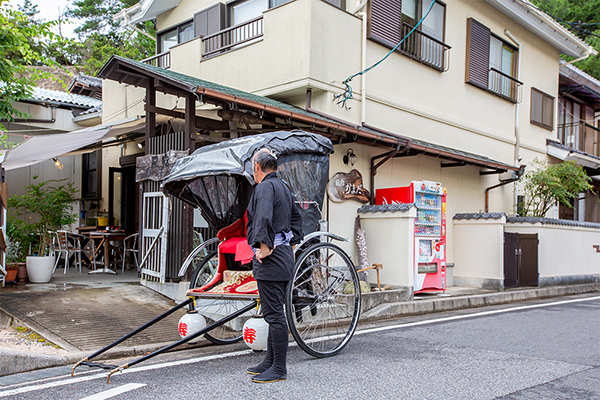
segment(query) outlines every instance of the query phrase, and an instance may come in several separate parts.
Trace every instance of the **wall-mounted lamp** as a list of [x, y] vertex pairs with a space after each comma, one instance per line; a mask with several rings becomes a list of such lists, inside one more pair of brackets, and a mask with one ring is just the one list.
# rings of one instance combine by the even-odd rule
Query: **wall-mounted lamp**
[[54, 161], [54, 165], [55, 165], [57, 169], [62, 170], [64, 167], [64, 165], [58, 160], [59, 159], [54, 157], [54, 158], [51, 159]]
[[349, 162], [353, 167], [357, 160], [357, 157], [353, 151], [352, 147], [347, 150], [347, 154], [343, 156], [343, 163], [347, 165], [348, 165]]
[[143, 149], [145, 141], [141, 141], [143, 142], [137, 142], [137, 146], [139, 149]]

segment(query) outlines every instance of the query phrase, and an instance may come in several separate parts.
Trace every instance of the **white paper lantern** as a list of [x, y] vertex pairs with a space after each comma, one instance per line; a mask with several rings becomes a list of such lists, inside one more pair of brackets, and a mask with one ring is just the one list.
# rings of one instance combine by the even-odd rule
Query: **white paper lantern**
[[181, 337], [184, 338], [188, 336], [205, 328], [206, 324], [205, 318], [201, 314], [200, 315], [196, 309], [192, 311], [188, 311], [185, 315], [180, 318], [178, 325], [178, 331]]
[[269, 326], [268, 324], [261, 315], [255, 315], [245, 322], [243, 329], [243, 339], [246, 345], [252, 349], [256, 351], [261, 351], [266, 349], [267, 345], [268, 330]]

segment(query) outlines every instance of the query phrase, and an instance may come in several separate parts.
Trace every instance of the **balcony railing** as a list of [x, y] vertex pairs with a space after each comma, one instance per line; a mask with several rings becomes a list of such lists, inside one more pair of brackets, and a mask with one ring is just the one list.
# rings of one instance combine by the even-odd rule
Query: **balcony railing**
[[[440, 71], [444, 72], [448, 70], [448, 57], [450, 46], [420, 31], [416, 30], [400, 45], [398, 51], [405, 55], [433, 68]], [[401, 36], [404, 37], [414, 28], [410, 25], [403, 22], [401, 30]]]
[[521, 87], [523, 83], [500, 71], [494, 68], [490, 68], [488, 80], [488, 90], [492, 93], [514, 103], [520, 102], [521, 98]]
[[569, 147], [592, 155], [600, 158], [600, 129], [597, 128], [583, 121], [579, 121], [577, 122], [561, 124], [557, 125], [558, 137], [561, 143]]
[[170, 68], [171, 59], [169, 50], [166, 51], [158, 54], [154, 56], [142, 60], [144, 63], [155, 66], [167, 69]]
[[225, 29], [210, 35], [204, 37], [203, 39], [204, 47], [203, 58], [208, 58], [242, 45], [258, 39], [263, 36], [263, 16], [261, 16], [237, 25]]

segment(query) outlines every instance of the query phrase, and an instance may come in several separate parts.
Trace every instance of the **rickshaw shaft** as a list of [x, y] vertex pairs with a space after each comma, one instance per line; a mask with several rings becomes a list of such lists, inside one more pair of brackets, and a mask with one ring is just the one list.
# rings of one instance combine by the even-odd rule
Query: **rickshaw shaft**
[[211, 330], [220, 326], [256, 307], [258, 302], [255, 300], [251, 302], [251, 303], [239, 310], [208, 326], [203, 329], [188, 336], [174, 343], [156, 351], [150, 354], [144, 356], [132, 362], [127, 364], [128, 368], [132, 366], [162, 353], [170, 350], [178, 346], [196, 338]]
[[183, 302], [159, 316], [138, 328], [126, 335], [116, 341], [93, 354], [86, 359], [89, 360], [101, 354], [126, 340], [142, 331], [160, 321], [173, 313], [178, 310], [190, 304], [194, 300], [190, 298]]

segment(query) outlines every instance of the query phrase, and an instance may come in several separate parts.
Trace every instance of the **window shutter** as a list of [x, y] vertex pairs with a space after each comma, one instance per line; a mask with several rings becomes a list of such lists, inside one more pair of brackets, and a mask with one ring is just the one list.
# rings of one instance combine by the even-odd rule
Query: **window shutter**
[[480, 23], [472, 18], [468, 18], [467, 23], [467, 69], [466, 67], [467, 75], [466, 80], [467, 82], [486, 89], [488, 88], [489, 64], [490, 42], [490, 29]]
[[194, 15], [194, 33], [195, 37], [206, 36], [217, 32], [225, 28], [225, 4], [219, 3], [215, 5], [199, 12]]
[[379, 43], [392, 48], [396, 46], [401, 41], [401, 30], [402, 4], [401, 0], [370, 0], [369, 4], [368, 31], [368, 37], [373, 40]]
[[345, 9], [345, 0], [322, 0], [336, 7], [343, 9]]

